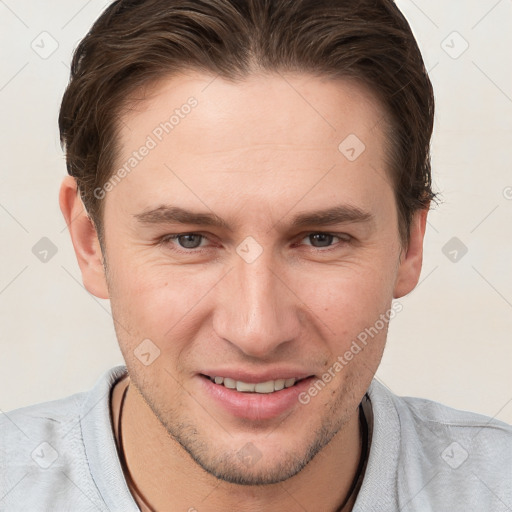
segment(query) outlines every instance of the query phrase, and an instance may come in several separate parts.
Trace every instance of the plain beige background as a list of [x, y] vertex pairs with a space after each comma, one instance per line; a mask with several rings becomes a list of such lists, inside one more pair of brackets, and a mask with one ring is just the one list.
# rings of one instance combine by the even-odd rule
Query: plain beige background
[[[458, 408], [480, 412], [512, 423], [512, 182], [511, 159], [512, 137], [512, 2], [508, 0], [401, 0], [397, 3], [408, 19], [419, 42], [436, 93], [437, 109], [432, 155], [435, 187], [444, 202], [431, 213], [426, 239], [424, 267], [419, 287], [401, 302], [404, 310], [392, 321], [385, 355], [377, 377], [397, 394], [427, 397]], [[58, 205], [58, 189], [66, 170], [58, 136], [57, 119], [61, 97], [67, 82], [72, 50], [108, 2], [93, 0], [0, 0], [1, 63], [0, 82], [1, 127], [0, 222], [2, 249], [0, 272], [0, 409], [4, 411], [89, 389], [106, 369], [123, 362], [116, 340], [108, 301], [97, 299], [84, 290], [70, 239]], [[56, 254], [49, 253], [45, 263], [36, 256], [43, 236], [50, 240]]]

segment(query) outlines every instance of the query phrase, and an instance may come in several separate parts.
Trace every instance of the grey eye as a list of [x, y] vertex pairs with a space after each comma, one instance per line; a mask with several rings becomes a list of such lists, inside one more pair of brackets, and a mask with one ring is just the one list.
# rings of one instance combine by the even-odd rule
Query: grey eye
[[[331, 245], [335, 236], [327, 233], [315, 233], [317, 234], [312, 234], [308, 235], [308, 237], [314, 247], [326, 247]], [[314, 239], [318, 243], [312, 243]]]
[[203, 237], [202, 235], [194, 234], [185, 234], [183, 235], [179, 235], [177, 238], [180, 245], [185, 248], [189, 248], [191, 249], [199, 247], [200, 244]]

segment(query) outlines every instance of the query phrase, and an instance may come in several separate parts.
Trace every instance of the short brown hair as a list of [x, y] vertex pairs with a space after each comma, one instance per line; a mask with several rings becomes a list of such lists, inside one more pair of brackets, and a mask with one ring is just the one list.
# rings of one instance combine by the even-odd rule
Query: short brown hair
[[61, 142], [65, 150], [68, 173], [76, 178], [84, 205], [95, 226], [103, 248], [103, 203], [93, 192], [105, 184], [113, 174], [118, 152], [119, 118], [124, 107], [136, 90], [168, 75], [189, 69], [213, 73], [230, 80], [242, 80], [256, 70], [310, 73], [320, 76], [355, 79], [368, 86], [381, 102], [389, 116], [387, 135], [391, 173], [397, 204], [401, 240], [407, 245], [411, 218], [415, 210], [427, 208], [434, 197], [431, 186], [430, 141], [433, 127], [434, 107], [433, 91], [418, 47], [409, 25], [392, 0], [117, 0], [106, 9], [77, 47], [72, 60], [70, 81], [63, 97], [59, 118]]

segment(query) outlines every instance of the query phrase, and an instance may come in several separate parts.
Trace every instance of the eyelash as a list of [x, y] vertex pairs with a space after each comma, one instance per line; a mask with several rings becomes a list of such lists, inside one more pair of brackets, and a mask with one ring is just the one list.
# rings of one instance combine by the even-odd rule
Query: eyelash
[[[300, 241], [312, 235], [325, 235], [340, 239], [340, 243], [324, 247], [315, 247], [311, 245], [309, 246], [316, 252], [325, 253], [339, 248], [337, 244], [348, 244], [353, 241], [353, 237], [345, 233], [335, 233], [319, 231], [313, 231], [315, 232], [310, 232], [301, 237]], [[186, 232], [184, 233], [172, 234], [166, 235], [159, 240], [159, 245], [172, 246], [170, 242], [178, 239], [179, 237], [187, 235], [194, 235], [202, 237], [204, 239], [208, 240], [207, 236], [200, 233], [192, 232]], [[204, 247], [192, 248], [189, 249], [181, 247], [177, 248], [175, 247], [171, 250], [184, 254], [188, 254], [201, 253], [209, 249]]]

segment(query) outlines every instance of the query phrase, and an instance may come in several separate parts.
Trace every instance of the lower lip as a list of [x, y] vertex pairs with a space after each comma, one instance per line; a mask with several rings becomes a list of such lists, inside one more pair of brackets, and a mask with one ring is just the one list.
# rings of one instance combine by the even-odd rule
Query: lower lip
[[298, 398], [299, 394], [305, 391], [311, 384], [315, 377], [309, 377], [300, 381], [292, 387], [266, 394], [262, 393], [255, 393], [241, 392], [227, 388], [223, 385], [216, 384], [206, 377], [200, 375], [199, 378], [205, 391], [214, 401], [231, 414], [237, 417], [255, 421], [272, 419], [290, 411], [299, 404]]

